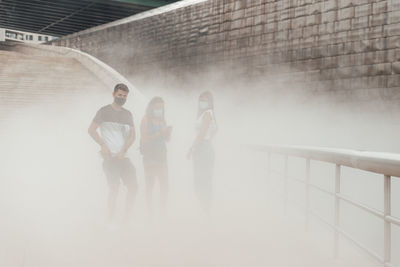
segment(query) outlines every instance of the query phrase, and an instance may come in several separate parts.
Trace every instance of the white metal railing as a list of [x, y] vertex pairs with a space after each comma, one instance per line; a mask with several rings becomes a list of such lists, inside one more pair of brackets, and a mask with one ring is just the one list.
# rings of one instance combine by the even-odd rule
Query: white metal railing
[[[256, 145], [247, 145], [250, 150], [267, 153], [267, 161], [268, 174], [271, 170], [270, 163], [272, 154], [278, 154], [283, 155], [285, 160], [284, 167], [284, 204], [285, 210], [287, 209], [288, 195], [288, 183], [289, 179], [288, 172], [289, 157], [297, 157], [306, 159], [306, 167], [305, 180], [295, 180], [305, 184], [306, 188], [305, 194], [306, 226], [308, 228], [309, 218], [309, 213], [323, 221], [334, 229], [335, 236], [334, 241], [335, 242], [334, 251], [335, 256], [338, 256], [339, 237], [341, 235], [351, 241], [374, 258], [380, 262], [386, 267], [395, 267], [391, 262], [391, 235], [392, 223], [400, 227], [400, 219], [392, 216], [391, 209], [391, 177], [400, 177], [400, 155], [396, 154], [359, 151], [342, 149], [322, 148], [298, 146]], [[340, 201], [343, 201], [383, 220], [384, 224], [384, 232], [383, 257], [369, 249], [343, 230], [340, 226]], [[347, 197], [341, 194], [341, 166], [349, 167], [384, 175], [384, 205], [383, 212], [362, 204]], [[311, 160], [326, 162], [331, 163], [336, 165], [335, 174], [335, 191], [331, 192], [310, 183], [310, 164]], [[310, 187], [334, 197], [334, 222], [327, 221], [310, 209]]]

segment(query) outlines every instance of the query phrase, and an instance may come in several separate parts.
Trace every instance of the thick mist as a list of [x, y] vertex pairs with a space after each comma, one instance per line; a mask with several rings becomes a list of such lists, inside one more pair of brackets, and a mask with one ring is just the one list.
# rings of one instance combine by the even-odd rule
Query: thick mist
[[[272, 78], [269, 82], [225, 78], [228, 71], [219, 69], [196, 74], [182, 80], [179, 76], [160, 81], [153, 79], [141, 84], [139, 89], [144, 96], [131, 92], [125, 107], [132, 111], [138, 136], [128, 155], [136, 167], [139, 190], [132, 221], [126, 225], [122, 221], [123, 197], [126, 192], [122, 185], [118, 204], [117, 229], [108, 228], [105, 220], [107, 187], [98, 146], [87, 134], [87, 128], [99, 108], [112, 102], [112, 88], [108, 91], [87, 90], [69, 99], [57, 98], [51, 103], [40, 103], [21, 109], [3, 124], [0, 137], [2, 167], [0, 171], [0, 266], [50, 267], [91, 266], [336, 266], [377, 266], [378, 264], [342, 239], [339, 260], [332, 257], [333, 233], [316, 220], [312, 220], [310, 231], [304, 232], [304, 215], [301, 207], [294, 205], [284, 215], [282, 197], [282, 158], [278, 156], [272, 158], [273, 173], [268, 177], [266, 173], [266, 156], [246, 149], [244, 144], [286, 144], [319, 146], [391, 152], [400, 152], [397, 136], [399, 126], [389, 114], [363, 111], [355, 112], [328, 101], [312, 101], [312, 94], [304, 95], [304, 90], [277, 90], [285, 87], [280, 81]], [[148, 100], [157, 95], [164, 98], [167, 123], [174, 127], [168, 149], [169, 177], [170, 186], [167, 215], [162, 217], [157, 211], [152, 221], [148, 219], [145, 203], [145, 187], [142, 162], [139, 150], [139, 126]], [[212, 90], [215, 100], [215, 112], [219, 130], [214, 142], [216, 153], [216, 168], [214, 177], [215, 201], [212, 213], [208, 216], [203, 212], [194, 195], [192, 165], [186, 154], [194, 138], [194, 128], [199, 93], [204, 90]], [[343, 191], [378, 209], [382, 208], [383, 179], [370, 174], [345, 169]], [[341, 223], [374, 250], [381, 254], [382, 226], [372, 218], [344, 206], [346, 216]], [[312, 182], [330, 190], [334, 187], [334, 165], [312, 162]], [[312, 191], [313, 209], [328, 219], [332, 218], [333, 200]], [[291, 158], [289, 165], [291, 177], [302, 179], [304, 175], [304, 160]], [[400, 217], [400, 185], [396, 177], [393, 181], [393, 214]], [[291, 204], [301, 204], [304, 188], [292, 182], [289, 187]], [[399, 250], [399, 229], [393, 226], [393, 248]], [[400, 260], [393, 252], [393, 262], [397, 264]], [[141, 77], [130, 77], [134, 81]]]

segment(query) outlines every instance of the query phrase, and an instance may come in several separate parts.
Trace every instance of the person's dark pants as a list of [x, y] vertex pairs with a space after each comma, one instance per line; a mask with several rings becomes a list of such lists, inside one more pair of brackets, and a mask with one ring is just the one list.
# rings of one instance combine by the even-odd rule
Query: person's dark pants
[[121, 159], [111, 158], [109, 159], [105, 159], [103, 163], [103, 169], [106, 175], [109, 188], [108, 206], [109, 212], [109, 217], [112, 218], [115, 211], [115, 207], [119, 186], [121, 180], [128, 190], [126, 200], [126, 207], [127, 215], [128, 217], [133, 205], [134, 199], [137, 191], [137, 187], [136, 170], [134, 166], [128, 158]]
[[213, 183], [214, 161], [214, 150], [210, 141], [204, 141], [198, 145], [198, 146], [193, 152], [194, 181], [194, 186], [195, 192], [203, 208], [207, 211], [211, 208], [213, 197]]

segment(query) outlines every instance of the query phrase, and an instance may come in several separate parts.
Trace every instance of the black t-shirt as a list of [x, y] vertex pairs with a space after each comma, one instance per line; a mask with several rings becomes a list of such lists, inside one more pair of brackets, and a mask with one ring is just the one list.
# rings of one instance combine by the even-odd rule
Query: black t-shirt
[[112, 106], [113, 105], [109, 104], [99, 109], [94, 118], [93, 121], [99, 125], [104, 122], [114, 122], [128, 125], [133, 126], [133, 119], [132, 115], [130, 111], [124, 108], [120, 111], [115, 110]]

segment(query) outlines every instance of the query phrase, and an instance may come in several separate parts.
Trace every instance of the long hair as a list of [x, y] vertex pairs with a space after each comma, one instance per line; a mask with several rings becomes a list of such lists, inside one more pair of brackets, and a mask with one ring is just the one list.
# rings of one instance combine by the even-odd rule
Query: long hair
[[[146, 110], [146, 116], [148, 120], [152, 120], [154, 118], [153, 111], [155, 105], [159, 103], [160, 103], [164, 104], [164, 100], [161, 97], [157, 96], [155, 97], [153, 97], [148, 104]], [[163, 114], [162, 121], [166, 122], [165, 121], [164, 112]]]
[[[206, 98], [208, 101], [209, 105], [208, 109], [211, 109], [213, 111], [214, 117], [215, 119], [214, 104], [214, 99], [212, 93], [209, 91], [205, 91], [201, 93], [199, 97], [199, 102], [201, 98]], [[198, 117], [206, 110], [202, 110], [199, 105], [198, 110]]]

